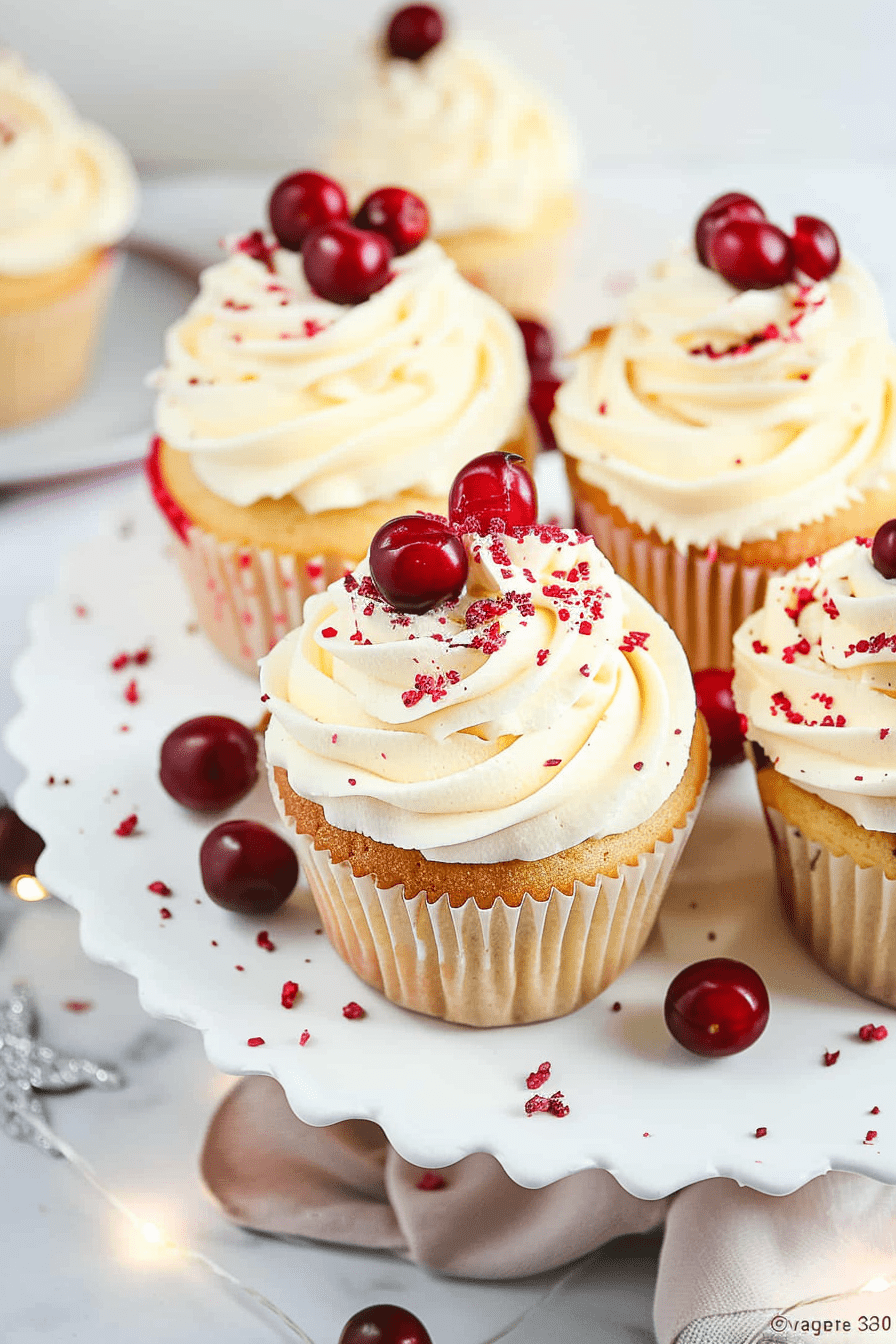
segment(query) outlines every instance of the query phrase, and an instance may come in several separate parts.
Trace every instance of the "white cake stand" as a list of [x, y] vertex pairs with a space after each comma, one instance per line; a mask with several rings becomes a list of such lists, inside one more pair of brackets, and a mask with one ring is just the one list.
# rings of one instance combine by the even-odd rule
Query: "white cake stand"
[[[446, 1024], [398, 1009], [357, 979], [330, 948], [304, 887], [279, 913], [261, 921], [233, 915], [213, 906], [202, 889], [197, 858], [200, 842], [213, 823], [181, 810], [156, 779], [159, 745], [172, 726], [199, 713], [226, 713], [252, 724], [263, 713], [255, 685], [225, 664], [196, 631], [160, 524], [141, 495], [66, 562], [56, 591], [32, 612], [30, 646], [14, 668], [22, 709], [8, 730], [8, 745], [29, 772], [15, 799], [20, 814], [47, 840], [38, 875], [51, 890], [80, 910], [82, 943], [88, 955], [135, 975], [146, 1011], [199, 1027], [211, 1062], [228, 1074], [270, 1073], [279, 1080], [297, 1117], [319, 1126], [357, 1116], [377, 1121], [400, 1154], [421, 1167], [441, 1167], [477, 1151], [493, 1153], [516, 1183], [537, 1188], [588, 1167], [605, 1169], [637, 1197], [658, 1198], [707, 1177], [724, 1176], [766, 1193], [787, 1194], [830, 1168], [896, 1183], [896, 1015], [837, 986], [794, 942], [776, 911], [770, 849], [748, 765], [718, 772], [648, 948], [633, 968], [594, 1003], [564, 1020], [524, 1027], [480, 1031]], [[690, 1056], [668, 1038], [661, 1015], [665, 989], [678, 968], [712, 954], [743, 958], [763, 974], [773, 1003], [770, 1024], [757, 1045], [741, 1055], [713, 1062]], [[524, 1113], [526, 1075], [546, 1059], [552, 1063], [550, 1090], [562, 1090], [571, 1109], [566, 1119]], [[232, 812], [277, 825], [264, 782]], [[560, 499], [556, 461], [543, 460], [542, 499]], [[889, 1040], [862, 1044], [856, 1030], [868, 1020], [889, 1026]], [[112, 658], [147, 646], [150, 661], [113, 672]], [[289, 1012], [279, 1004], [284, 981], [298, 981], [302, 994]], [[362, 1004], [367, 1016], [347, 1021], [340, 1009], [351, 1000]], [[139, 822], [130, 836], [115, 835], [120, 822], [135, 812]], [[172, 888], [170, 898], [146, 890], [157, 880]], [[824, 1067], [823, 1053], [840, 1050], [837, 1066]], [[257, 945], [261, 930], [268, 932], [274, 952]], [[124, 693], [133, 678], [139, 699], [131, 704]]]

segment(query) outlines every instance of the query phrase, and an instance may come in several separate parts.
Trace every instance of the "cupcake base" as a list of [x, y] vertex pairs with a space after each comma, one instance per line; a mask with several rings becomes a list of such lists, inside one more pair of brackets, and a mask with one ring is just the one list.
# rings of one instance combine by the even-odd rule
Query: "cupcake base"
[[109, 251], [90, 254], [62, 270], [32, 277], [0, 277], [0, 428], [9, 428], [43, 418], [64, 406], [76, 396], [87, 378], [102, 318], [111, 295], [116, 275], [114, 254]]
[[799, 787], [768, 765], [757, 776], [774, 848], [782, 906], [794, 934], [819, 965], [841, 983], [859, 994], [896, 1008], [896, 834], [866, 831], [842, 810]]
[[[304, 600], [358, 565], [377, 529], [392, 517], [417, 511], [443, 512], [446, 502], [411, 491], [352, 510], [335, 510], [309, 516], [296, 501], [266, 499], [244, 509], [216, 497], [195, 476], [187, 454], [174, 451], [159, 439], [154, 439], [145, 467], [153, 497], [175, 533], [177, 563], [194, 604], [199, 626], [227, 660], [255, 677], [258, 662], [288, 631], [301, 623]], [[537, 451], [537, 430], [528, 415], [517, 437], [503, 446], [506, 450], [520, 453], [531, 466]]]
[[547, 202], [532, 227], [521, 234], [484, 229], [458, 234], [440, 236], [437, 240], [467, 280], [484, 290], [516, 316], [551, 319], [554, 296], [566, 271], [566, 262], [571, 248], [570, 235], [579, 218], [579, 207], [575, 196], [570, 193]]
[[[636, 959], [653, 927], [663, 896], [698, 813], [708, 770], [708, 740], [702, 718], [698, 718], [686, 774], [663, 808], [640, 827], [624, 835], [590, 842], [538, 863], [474, 865], [431, 864], [415, 851], [405, 851], [327, 826], [320, 807], [294, 793], [281, 766], [272, 771], [271, 790], [285, 824], [296, 831], [299, 857], [328, 936], [339, 954], [364, 981], [401, 1006], [449, 1021], [483, 1027], [534, 1022], [564, 1016], [594, 999]], [[582, 878], [569, 878], [578, 867]]]

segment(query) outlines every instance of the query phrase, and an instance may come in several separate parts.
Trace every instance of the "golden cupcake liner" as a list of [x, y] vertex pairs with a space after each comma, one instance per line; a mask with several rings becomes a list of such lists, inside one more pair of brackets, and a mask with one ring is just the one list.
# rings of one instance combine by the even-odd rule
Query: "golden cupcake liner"
[[257, 664], [287, 632], [301, 623], [304, 601], [356, 566], [358, 560], [331, 554], [312, 556], [276, 553], [270, 549], [221, 541], [191, 523], [174, 540], [176, 560], [195, 607], [196, 618], [202, 630], [227, 660], [249, 674], [257, 677]]
[[598, 511], [590, 500], [583, 498], [576, 500], [577, 523], [583, 531], [590, 532], [615, 570], [641, 593], [669, 623], [683, 645], [693, 672], [708, 667], [731, 668], [733, 635], [744, 620], [762, 605], [769, 580], [775, 576], [776, 571], [720, 558], [713, 548], [703, 553], [691, 549], [684, 555], [671, 543], [636, 534], [631, 528], [617, 524], [609, 514]]
[[42, 418], [60, 409], [79, 393], [87, 377], [101, 324], [120, 268], [114, 253], [110, 251], [101, 255], [84, 283], [58, 297], [34, 306], [0, 313], [0, 429], [6, 429]]
[[772, 833], [782, 902], [785, 914], [798, 940], [830, 975], [857, 993], [896, 1008], [896, 883], [876, 867], [860, 868], [849, 855], [836, 855], [814, 840], [810, 840], [775, 808], [765, 809]]
[[[614, 878], [599, 875], [594, 885], [576, 882], [572, 896], [554, 889], [546, 900], [527, 894], [513, 907], [498, 898], [490, 908], [480, 908], [472, 898], [454, 908], [445, 895], [430, 904], [422, 892], [407, 900], [403, 883], [383, 890], [371, 876], [355, 877], [349, 862], [333, 863], [328, 852], [316, 849], [309, 835], [297, 835], [298, 856], [329, 939], [341, 957], [368, 984], [402, 1007], [457, 1023], [490, 1027], [549, 1020], [569, 1013], [594, 999], [637, 958], [653, 926], [663, 897], [701, 805], [702, 791], [682, 826]], [[271, 789], [286, 826], [295, 826], [286, 815], [276, 786]]]

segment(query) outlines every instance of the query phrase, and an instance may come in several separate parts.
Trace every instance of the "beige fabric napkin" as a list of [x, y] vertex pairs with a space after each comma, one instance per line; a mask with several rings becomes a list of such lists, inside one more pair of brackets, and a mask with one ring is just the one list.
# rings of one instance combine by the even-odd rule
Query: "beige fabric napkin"
[[[392, 1252], [445, 1274], [486, 1279], [516, 1278], [555, 1268], [625, 1234], [645, 1232], [666, 1222], [655, 1300], [655, 1325], [659, 1344], [800, 1344], [810, 1338], [849, 1339], [859, 1336], [859, 1315], [883, 1315], [888, 1301], [896, 1334], [896, 1294], [863, 1293], [842, 1303], [787, 1310], [794, 1303], [851, 1290], [876, 1278], [896, 1277], [896, 1190], [861, 1177], [831, 1174], [784, 1198], [764, 1196], [722, 1179], [704, 1181], [662, 1201], [641, 1201], [626, 1193], [607, 1172], [586, 1171], [534, 1192], [514, 1185], [493, 1157], [475, 1154], [439, 1172], [445, 1185], [437, 1189], [419, 1188], [425, 1173], [397, 1156], [376, 1124], [350, 1120], [324, 1129], [307, 1126], [295, 1118], [278, 1083], [264, 1077], [243, 1078], [227, 1096], [212, 1121], [202, 1155], [202, 1171], [208, 1187], [232, 1221], [255, 1230]], [[812, 1329], [811, 1322], [846, 1320], [852, 1312], [851, 1330]]]

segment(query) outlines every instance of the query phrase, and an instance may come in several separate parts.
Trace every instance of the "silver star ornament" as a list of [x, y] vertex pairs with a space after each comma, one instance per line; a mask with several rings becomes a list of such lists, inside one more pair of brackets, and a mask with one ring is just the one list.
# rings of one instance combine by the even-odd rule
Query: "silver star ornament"
[[67, 1056], [39, 1040], [36, 1014], [30, 994], [25, 984], [16, 984], [9, 1000], [0, 1003], [0, 1126], [9, 1137], [30, 1142], [49, 1153], [58, 1151], [50, 1138], [32, 1123], [33, 1119], [46, 1126], [47, 1118], [41, 1093], [65, 1093], [89, 1086], [107, 1090], [120, 1088], [124, 1081], [116, 1069], [88, 1060]]

